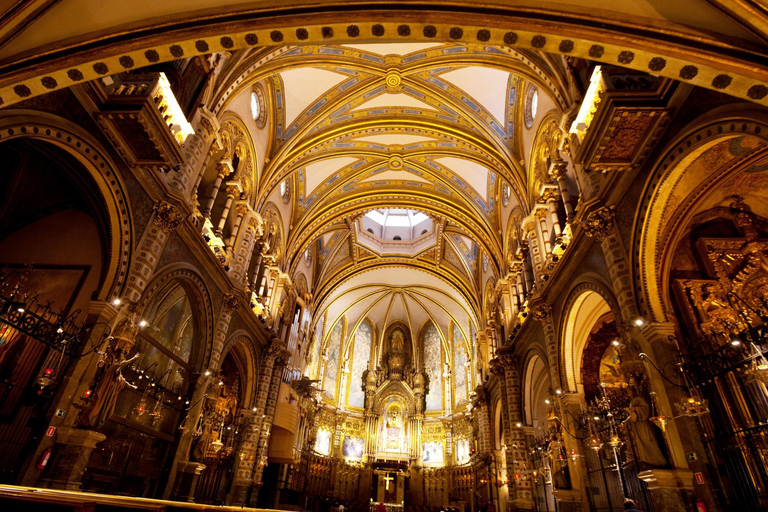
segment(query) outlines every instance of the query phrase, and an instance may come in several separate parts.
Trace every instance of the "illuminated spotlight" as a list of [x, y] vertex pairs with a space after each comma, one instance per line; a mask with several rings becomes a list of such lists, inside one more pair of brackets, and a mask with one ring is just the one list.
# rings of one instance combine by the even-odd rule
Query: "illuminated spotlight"
[[149, 323], [145, 320], [141, 320], [139, 323], [139, 327], [146, 327], [148, 324]]
[[730, 343], [732, 346], [737, 347], [741, 345], [741, 340], [740, 340], [737, 338], [733, 338]]
[[119, 306], [122, 302], [120, 298], [114, 298], [112, 302], [113, 305], [115, 306]]

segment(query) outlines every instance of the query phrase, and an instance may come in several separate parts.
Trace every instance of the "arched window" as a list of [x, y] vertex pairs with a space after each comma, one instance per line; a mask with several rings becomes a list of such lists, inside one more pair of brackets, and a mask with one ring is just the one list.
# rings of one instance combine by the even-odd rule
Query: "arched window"
[[252, 116], [255, 122], [259, 118], [261, 111], [260, 103], [258, 97], [257, 93], [255, 91], [251, 93], [251, 100], [250, 104]]
[[526, 92], [524, 116], [525, 127], [529, 129], [532, 127], [538, 111], [538, 91], [535, 85], [530, 84]]

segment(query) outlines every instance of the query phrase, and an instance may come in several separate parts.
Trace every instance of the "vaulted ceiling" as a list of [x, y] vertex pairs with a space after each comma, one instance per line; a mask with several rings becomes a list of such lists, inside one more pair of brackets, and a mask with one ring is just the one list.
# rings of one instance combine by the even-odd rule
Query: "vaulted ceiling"
[[[286, 236], [285, 268], [294, 278], [302, 272], [310, 283], [319, 319], [327, 310], [329, 328], [341, 315], [355, 322], [361, 315], [370, 317], [380, 328], [397, 319], [409, 325], [415, 338], [427, 319], [433, 321], [445, 336], [451, 320], [462, 328], [467, 339], [478, 330], [484, 284], [504, 273], [504, 236], [511, 211], [528, 212], [531, 208], [526, 161], [538, 123], [546, 115], [561, 112], [573, 101], [561, 58], [488, 45], [456, 43], [404, 43], [396, 44], [314, 45], [273, 48], [236, 53], [220, 72], [213, 102], [221, 113], [243, 102], [237, 99], [260, 87], [270, 99], [270, 140], [263, 158], [256, 208], [272, 203], [282, 207]], [[524, 122], [527, 91], [537, 90], [537, 118]]]

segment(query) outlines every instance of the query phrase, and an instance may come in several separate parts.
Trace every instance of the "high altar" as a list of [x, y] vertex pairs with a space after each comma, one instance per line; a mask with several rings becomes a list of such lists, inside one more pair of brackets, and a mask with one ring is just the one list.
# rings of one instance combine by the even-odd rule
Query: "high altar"
[[[469, 354], [460, 329], [453, 328], [446, 343], [433, 327], [424, 328], [415, 342], [409, 327], [400, 321], [388, 325], [376, 348], [372, 329], [363, 330], [365, 336], [355, 335], [347, 350], [347, 358], [352, 351], [351, 361], [340, 364], [338, 370], [327, 363], [318, 376], [323, 383], [325, 405], [318, 414], [315, 450], [321, 454], [335, 457], [345, 465], [333, 476], [339, 497], [398, 505], [440, 501], [446, 504], [457, 497], [457, 489], [445, 479], [445, 467], [469, 464], [469, 439], [472, 426], [465, 416], [473, 377], [468, 370]], [[334, 344], [345, 330], [341, 324], [330, 331], [327, 348], [331, 358], [337, 354]], [[371, 355], [360, 372], [355, 364], [363, 349]], [[448, 370], [451, 360], [460, 362], [462, 372], [455, 374]], [[344, 398], [338, 408], [329, 407], [334, 401], [331, 396]], [[358, 481], [351, 485], [351, 495], [345, 491], [349, 479]], [[362, 391], [359, 402], [354, 399], [358, 390]]]

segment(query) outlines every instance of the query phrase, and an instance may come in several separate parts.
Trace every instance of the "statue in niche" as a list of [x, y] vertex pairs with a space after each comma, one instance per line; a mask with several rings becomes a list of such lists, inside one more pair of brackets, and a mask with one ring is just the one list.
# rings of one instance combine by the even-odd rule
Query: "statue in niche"
[[629, 419], [636, 443], [637, 451], [637, 455], [640, 461], [650, 466], [656, 467], [667, 466], [667, 461], [659, 445], [654, 428], [656, 428], [649, 419], [651, 414], [651, 407], [648, 401], [642, 396], [638, 392], [635, 386], [630, 386], [628, 389], [631, 399], [629, 405], [626, 409], [629, 415]]

